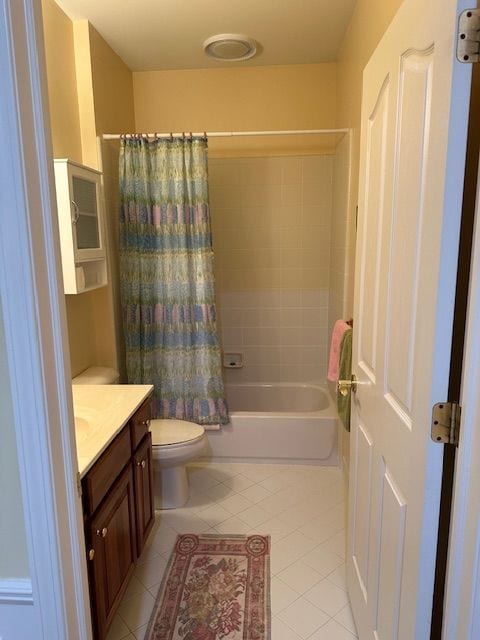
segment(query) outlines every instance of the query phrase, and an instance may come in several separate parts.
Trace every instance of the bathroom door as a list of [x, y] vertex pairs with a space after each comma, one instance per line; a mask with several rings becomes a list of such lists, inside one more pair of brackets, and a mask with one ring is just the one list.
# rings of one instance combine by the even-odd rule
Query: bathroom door
[[355, 294], [355, 324], [352, 369], [359, 382], [352, 404], [352, 417], [347, 578], [353, 612], [361, 640], [426, 640], [430, 633], [443, 446], [430, 441], [431, 406], [447, 398], [447, 394], [470, 81], [470, 68], [455, 61], [454, 40], [458, 12], [466, 7], [452, 0], [405, 0], [364, 71], [361, 130], [361, 152]]

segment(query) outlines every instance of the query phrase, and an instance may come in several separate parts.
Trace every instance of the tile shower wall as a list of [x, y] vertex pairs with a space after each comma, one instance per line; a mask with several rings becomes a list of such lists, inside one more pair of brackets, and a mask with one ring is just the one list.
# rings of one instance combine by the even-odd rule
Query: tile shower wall
[[339, 144], [333, 157], [333, 184], [332, 217], [330, 248], [330, 280], [329, 317], [328, 326], [330, 331], [336, 319], [351, 317], [353, 312], [351, 289], [353, 285], [354, 235], [355, 220], [349, 220], [349, 181], [350, 145], [348, 136], [344, 136]]
[[216, 272], [217, 303], [224, 352], [242, 352], [245, 366], [241, 369], [226, 369], [227, 381], [321, 381], [325, 380], [327, 352], [333, 155], [314, 156], [211, 159], [209, 163], [209, 179]]

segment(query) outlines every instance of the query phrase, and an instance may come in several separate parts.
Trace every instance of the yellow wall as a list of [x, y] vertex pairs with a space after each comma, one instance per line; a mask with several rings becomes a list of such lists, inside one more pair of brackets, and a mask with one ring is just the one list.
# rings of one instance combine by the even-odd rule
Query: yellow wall
[[48, 89], [53, 147], [55, 157], [64, 158], [69, 158], [78, 162], [82, 162], [82, 155], [79, 114], [75, 66], [75, 57], [73, 37], [73, 24], [53, 0], [42, 0], [42, 5]]
[[[48, 87], [54, 157], [67, 157], [93, 167], [98, 167], [98, 159], [96, 134], [106, 130], [132, 130], [134, 126], [133, 107], [132, 74], [126, 66], [86, 21], [74, 23], [67, 17], [53, 0], [42, 0]], [[73, 376], [92, 364], [116, 366], [113, 312], [111, 285], [105, 288], [75, 296], [66, 296], [67, 317], [72, 371]], [[114, 215], [109, 209], [107, 215]]]
[[135, 124], [133, 93], [133, 74], [117, 54], [108, 45], [93, 27], [89, 25], [93, 91], [94, 96], [96, 135], [107, 132], [131, 131]]
[[[136, 130], [144, 132], [163, 131], [214, 131], [269, 130], [323, 128], [334, 128], [336, 119], [336, 63], [304, 65], [285, 65], [243, 68], [230, 68], [137, 72], [133, 73]], [[212, 151], [228, 148], [242, 149], [246, 144], [251, 148], [255, 146], [266, 152], [265, 144], [275, 144], [274, 153], [282, 152], [276, 139], [254, 141], [238, 138], [234, 141], [211, 139], [208, 144]], [[310, 150], [317, 153], [320, 149], [313, 148], [322, 141], [317, 136], [314, 142], [310, 141]], [[307, 147], [299, 147], [297, 140], [294, 151], [310, 151]], [[307, 140], [300, 140], [301, 144], [307, 144]]]
[[[118, 154], [104, 149], [103, 160], [105, 207], [107, 230], [109, 241], [109, 274], [110, 282], [108, 290], [99, 290], [92, 292], [96, 313], [101, 320], [97, 328], [96, 343], [96, 360], [98, 364], [104, 364], [116, 368], [123, 374], [123, 362], [117, 362], [116, 351], [121, 354], [123, 350], [121, 334], [121, 312], [119, 298], [117, 237], [118, 237], [117, 219], [118, 213]], [[135, 131], [133, 94], [133, 80], [131, 72], [119, 57], [106, 43], [91, 25], [89, 25], [90, 46], [92, 70], [92, 81], [94, 101], [95, 127], [97, 135], [107, 132]]]
[[[50, 116], [54, 157], [69, 158], [79, 162], [83, 161], [78, 97], [76, 79], [73, 24], [53, 0], [43, 0], [42, 5]], [[95, 323], [94, 312], [91, 302], [91, 297], [88, 293], [80, 296], [66, 296], [67, 316], [71, 362], [73, 375], [87, 367], [95, 356]]]

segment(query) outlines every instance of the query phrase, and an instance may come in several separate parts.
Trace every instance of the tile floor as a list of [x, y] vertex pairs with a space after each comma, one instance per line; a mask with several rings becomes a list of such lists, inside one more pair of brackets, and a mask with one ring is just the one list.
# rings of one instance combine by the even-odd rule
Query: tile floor
[[346, 590], [345, 577], [345, 518], [344, 483], [340, 471], [336, 468], [293, 465], [227, 463], [199, 463], [188, 467], [191, 490], [190, 500], [184, 508], [157, 512], [156, 523], [130, 582], [108, 636], [108, 640], [143, 640], [160, 582], [175, 540], [178, 533], [270, 533], [272, 541], [271, 570], [272, 640], [352, 640], [357, 637]]

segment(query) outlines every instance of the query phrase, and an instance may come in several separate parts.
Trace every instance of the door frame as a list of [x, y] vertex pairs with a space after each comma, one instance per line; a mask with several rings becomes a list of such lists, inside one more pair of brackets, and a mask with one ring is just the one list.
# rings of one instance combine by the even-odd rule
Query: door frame
[[[479, 498], [478, 484], [480, 471], [480, 398], [479, 394], [480, 382], [480, 215], [480, 143], [478, 130], [476, 130], [474, 143], [477, 163], [476, 183], [470, 186], [475, 190], [473, 206], [474, 225], [467, 304], [467, 312], [460, 400], [462, 408], [458, 453], [457, 451], [453, 491], [453, 503], [448, 551], [442, 639], [459, 638], [463, 640], [474, 640], [479, 637], [480, 625], [479, 609], [480, 605], [480, 520], [477, 507]], [[480, 68], [474, 68], [474, 78], [476, 82], [476, 99], [472, 106], [477, 118], [480, 101]]]
[[0, 105], [0, 130], [2, 145], [0, 160], [0, 289], [15, 432], [30, 576], [20, 579], [0, 579], [0, 634], [7, 638], [91, 640], [91, 626], [81, 500], [77, 488], [77, 466], [65, 305], [61, 272], [46, 83], [41, 6], [36, 0], [0, 0], [0, 84], [3, 90]]

